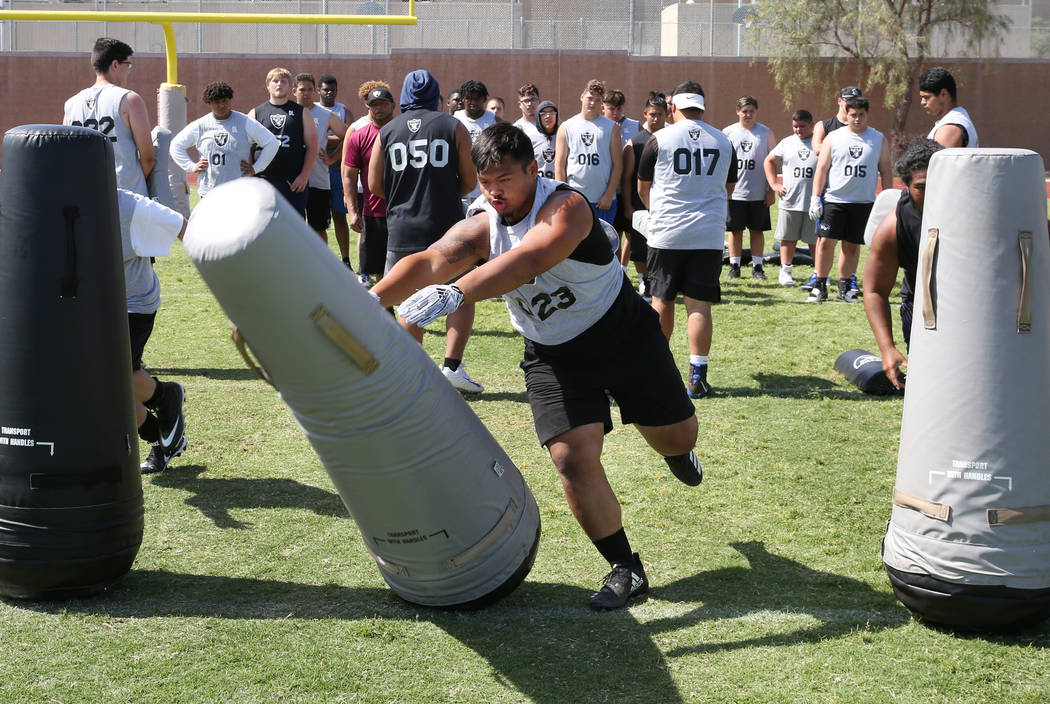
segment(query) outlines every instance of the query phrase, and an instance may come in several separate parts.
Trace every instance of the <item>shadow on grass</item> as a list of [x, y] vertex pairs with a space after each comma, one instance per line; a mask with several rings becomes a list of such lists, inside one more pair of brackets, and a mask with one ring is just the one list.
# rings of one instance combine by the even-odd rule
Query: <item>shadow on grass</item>
[[810, 399], [824, 396], [847, 400], [882, 402], [901, 398], [897, 396], [881, 396], [866, 394], [853, 387], [845, 388], [825, 378], [813, 376], [770, 374], [759, 373], [751, 376], [759, 383], [759, 388], [747, 387], [725, 387], [715, 386], [710, 394], [711, 398], [730, 397], [749, 398], [767, 396], [787, 398]]
[[230, 509], [269, 508], [298, 508], [312, 510], [316, 515], [348, 518], [348, 513], [338, 494], [289, 479], [276, 478], [266, 479], [211, 477], [201, 475], [207, 467], [200, 465], [176, 466], [148, 480], [155, 486], [192, 492], [192, 496], [186, 499], [185, 503], [199, 510], [219, 528], [228, 529], [248, 529], [252, 524], [235, 519], [230, 513]]
[[523, 391], [521, 392], [485, 392], [481, 394], [464, 395], [464, 398], [470, 401], [485, 402], [510, 401], [519, 403], [528, 404], [528, 400], [527, 393]]
[[255, 380], [259, 378], [250, 370], [245, 368], [220, 369], [216, 368], [149, 368], [150, 372], [160, 377], [175, 376], [199, 376], [211, 379], [222, 380]]

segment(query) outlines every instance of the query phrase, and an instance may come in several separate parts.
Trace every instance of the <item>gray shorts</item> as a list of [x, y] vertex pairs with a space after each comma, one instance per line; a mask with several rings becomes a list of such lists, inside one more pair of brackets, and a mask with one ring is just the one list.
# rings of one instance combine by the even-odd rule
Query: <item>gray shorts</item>
[[806, 211], [779, 210], [775, 239], [782, 241], [796, 241], [800, 240], [813, 246], [817, 240], [815, 222], [811, 219]]

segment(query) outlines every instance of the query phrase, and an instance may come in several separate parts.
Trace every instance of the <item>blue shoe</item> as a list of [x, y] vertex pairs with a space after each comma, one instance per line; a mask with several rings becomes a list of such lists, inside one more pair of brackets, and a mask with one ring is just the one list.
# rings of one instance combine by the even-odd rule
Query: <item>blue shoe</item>
[[861, 294], [856, 274], [854, 273], [849, 280], [850, 289], [853, 293], [855, 297], [859, 297]]
[[711, 386], [707, 383], [707, 365], [698, 365], [690, 364], [690, 378], [687, 387], [688, 396], [693, 399], [698, 399], [706, 397], [711, 390]]
[[800, 285], [800, 290], [807, 291], [812, 290], [816, 282], [817, 278], [815, 271], [811, 275], [809, 279], [801, 287]]

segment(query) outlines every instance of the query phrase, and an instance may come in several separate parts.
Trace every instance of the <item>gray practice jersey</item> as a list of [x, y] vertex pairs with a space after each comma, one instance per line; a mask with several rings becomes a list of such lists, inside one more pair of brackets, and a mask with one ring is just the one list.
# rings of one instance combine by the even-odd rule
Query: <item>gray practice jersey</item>
[[738, 180], [731, 197], [735, 201], [756, 201], [764, 199], [769, 189], [768, 183], [765, 176], [763, 162], [769, 151], [770, 129], [759, 122], [749, 131], [736, 123], [725, 127], [722, 131], [733, 143], [736, 154]]
[[[534, 152], [539, 153], [539, 150], [545, 147], [549, 141], [553, 145], [553, 134], [550, 141], [547, 136], [541, 133], [534, 122], [530, 122], [522, 118], [512, 124], [526, 133], [533, 145]], [[551, 169], [553, 174], [553, 158]]]
[[847, 128], [839, 129], [829, 135], [824, 144], [830, 147], [831, 164], [827, 179], [827, 185], [824, 196], [826, 203], [873, 203], [876, 196], [878, 176], [878, 167], [883, 141], [882, 133], [868, 126], [862, 133], [858, 134]]
[[633, 136], [637, 134], [640, 128], [640, 122], [630, 118], [625, 117], [620, 120], [619, 124], [621, 131], [621, 148], [625, 147], [627, 143]]
[[960, 106], [956, 106], [949, 111], [936, 122], [927, 136], [928, 139], [935, 139], [936, 132], [943, 126], [948, 125], [956, 125], [963, 129], [964, 133], [964, 140], [963, 147], [972, 148], [980, 147], [976, 128], [967, 111]]
[[649, 246], [662, 249], [723, 249], [727, 204], [727, 180], [733, 180], [733, 145], [721, 131], [699, 120], [679, 120], [654, 133], [647, 143], [640, 158], [638, 179], [652, 182], [649, 196], [650, 216], [647, 240]]
[[331, 185], [328, 165], [322, 161], [322, 155], [326, 154], [329, 118], [332, 112], [316, 102], [308, 111], [313, 119], [316, 127], [318, 146], [318, 153], [310, 173], [308, 184], [310, 188], [330, 190]]
[[609, 184], [613, 165], [611, 158], [610, 146], [613, 130], [617, 124], [601, 115], [592, 120], [587, 120], [577, 114], [562, 124], [568, 152], [566, 168], [566, 178], [568, 185], [582, 192], [592, 204], [598, 203]]
[[142, 171], [138, 152], [131, 129], [120, 116], [120, 105], [130, 90], [110, 84], [85, 89], [67, 100], [64, 107], [64, 122], [71, 125], [87, 127], [99, 131], [109, 138], [113, 147], [118, 187], [143, 195], [148, 195], [146, 178]]
[[807, 211], [812, 193], [813, 178], [818, 157], [812, 148], [812, 137], [803, 140], [793, 133], [792, 135], [780, 141], [769, 155], [782, 159], [782, 179], [786, 192], [780, 199], [779, 206], [783, 210]]
[[118, 188], [117, 197], [122, 244], [123, 262], [128, 313], [147, 314], [156, 312], [160, 306], [160, 285], [149, 256], [140, 256], [136, 251], [136, 243], [143, 239], [170, 236], [170, 242], [175, 240], [183, 225], [183, 219], [180, 214], [144, 196]]
[[253, 144], [263, 149], [254, 162], [255, 171], [262, 171], [268, 165], [279, 148], [279, 143], [276, 137], [258, 122], [249, 118], [243, 113], [233, 111], [226, 120], [218, 120], [210, 113], [190, 123], [173, 138], [169, 151], [172, 158], [180, 168], [187, 172], [196, 171], [196, 164], [186, 152], [191, 147], [196, 148], [200, 157], [208, 161], [207, 169], [198, 173], [198, 191], [201, 198], [217, 185], [242, 177], [241, 161], [252, 163], [251, 152]]
[[[470, 136], [471, 143], [475, 142], [483, 130], [494, 124], [496, 120], [493, 112], [487, 110], [483, 112], [481, 116], [476, 119], [470, 118], [467, 114], [465, 110], [459, 110], [453, 116], [465, 125]], [[476, 184], [473, 190], [463, 198], [468, 201], [476, 198], [481, 194], [480, 185]]]
[[[624, 282], [623, 272], [595, 215], [594, 225], [586, 240], [568, 257], [525, 284], [504, 295], [512, 326], [528, 340], [544, 345], [556, 345], [569, 341], [595, 324], [609, 309], [619, 294]], [[528, 231], [534, 227], [537, 215], [544, 203], [559, 186], [565, 188], [560, 182], [538, 177], [533, 207], [525, 218], [512, 225], [503, 224], [501, 216], [482, 197], [474, 202], [468, 210], [469, 215], [483, 211], [488, 215], [490, 228], [490, 260], [519, 246]], [[581, 251], [588, 248], [594, 256], [585, 257]]]
[[533, 142], [535, 156], [537, 163], [539, 175], [544, 178], [550, 179], [554, 179], [556, 143], [556, 134], [547, 135], [542, 133], [537, 130], [538, 140]]

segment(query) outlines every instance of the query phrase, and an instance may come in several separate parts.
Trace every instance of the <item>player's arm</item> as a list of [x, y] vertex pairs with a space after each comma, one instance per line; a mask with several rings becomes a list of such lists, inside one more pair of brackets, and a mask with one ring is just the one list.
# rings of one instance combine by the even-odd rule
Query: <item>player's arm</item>
[[[777, 181], [774, 179], [770, 183], [764, 198], [764, 202], [767, 207], [769, 207], [773, 205], [775, 201], [775, 194], [777, 191], [773, 184]], [[766, 144], [767, 155], [775, 149], [776, 145], [775, 136], [773, 130], [769, 129], [767, 133], [767, 146]], [[767, 181], [769, 180], [767, 172]], [[765, 162], [764, 161], [763, 167], [764, 169]]]
[[634, 170], [634, 165], [635, 159], [633, 146], [629, 140], [624, 147], [622, 153], [623, 160], [622, 171], [620, 182], [620, 191], [623, 202], [623, 213], [626, 220], [630, 223], [634, 210], [632, 200], [632, 181], [631, 177]]
[[814, 126], [812, 141], [812, 148], [813, 152], [820, 155], [823, 143], [827, 135], [823, 121], [818, 121]]
[[370, 291], [378, 297], [380, 304], [386, 307], [400, 303], [424, 286], [445, 282], [473, 266], [480, 260], [488, 259], [489, 253], [489, 222], [487, 214], [482, 213], [460, 221], [447, 231], [444, 236], [425, 250], [406, 257], [398, 262]]
[[251, 119], [245, 122], [247, 135], [251, 143], [261, 148], [252, 163], [242, 162], [242, 173], [249, 176], [254, 175], [266, 169], [280, 149], [280, 142], [272, 133], [259, 123]]
[[897, 278], [899, 263], [896, 236], [896, 210], [890, 212], [876, 228], [864, 270], [865, 293], [863, 300], [866, 315], [878, 345], [884, 371], [887, 377], [896, 388], [902, 388], [899, 379], [899, 367], [907, 361], [894, 344], [889, 297]]
[[737, 181], [739, 180], [739, 175], [737, 167], [738, 161], [735, 157], [735, 150], [730, 144], [725, 152], [729, 165], [727, 173], [726, 182], [727, 199], [731, 198]]
[[945, 124], [938, 129], [934, 136], [934, 141], [946, 148], [957, 147], [964, 147], [965, 130], [959, 125], [955, 124]]
[[469, 133], [465, 126], [457, 120], [456, 135], [455, 139], [458, 156], [458, 171], [460, 186], [460, 196], [466, 196], [472, 192], [477, 184], [477, 174], [471, 158], [471, 141]]
[[827, 185], [827, 180], [831, 165], [831, 149], [821, 149], [814, 173], [813, 188], [813, 197], [816, 198], [822, 195]]
[[763, 163], [764, 170], [768, 184], [771, 190], [782, 197], [786, 193], [786, 189], [782, 183], [778, 183], [777, 174], [782, 165], [782, 159], [774, 154], [768, 154]]
[[617, 188], [619, 187], [622, 170], [622, 156], [621, 137], [620, 125], [614, 125], [610, 141], [610, 157], [612, 160], [612, 169], [610, 175], [609, 181], [604, 192], [598, 202], [598, 208], [604, 210], [611, 208], [616, 195]]
[[134, 141], [139, 154], [139, 161], [144, 177], [148, 178], [156, 163], [155, 153], [150, 132], [148, 112], [145, 104], [141, 97], [135, 92], [128, 92], [121, 103], [121, 117], [131, 130]]
[[[373, 146], [370, 159], [367, 177], [368, 188], [374, 194], [381, 198], [386, 198], [384, 179], [385, 163], [385, 151], [380, 134], [376, 136]], [[343, 192], [356, 192], [356, 183], [352, 190]]]
[[554, 179], [560, 181], [567, 182], [568, 147], [564, 129], [564, 125], [560, 125], [556, 134], [555, 164]]
[[179, 168], [188, 173], [204, 171], [207, 167], [207, 161], [203, 154], [199, 154], [200, 160], [195, 162], [189, 154], [189, 147], [196, 148], [197, 136], [197, 127], [196, 123], [190, 123], [176, 134], [172, 139], [169, 148], [169, 154]]
[[330, 113], [329, 117], [328, 130], [335, 134], [328, 135], [328, 145], [336, 148], [330, 156], [327, 151], [320, 155], [326, 165], [331, 166], [339, 162], [342, 151], [342, 140], [345, 139], [347, 130], [345, 123], [340, 120], [334, 113]]
[[885, 189], [893, 187], [893, 174], [889, 154], [888, 140], [884, 138], [882, 142], [881, 152], [878, 165], [878, 169], [881, 181], [881, 187]]
[[655, 172], [655, 167], [659, 149], [659, 143], [654, 134], [647, 141], [639, 158], [637, 180], [637, 185], [639, 196], [646, 208], [650, 208], [650, 194]]
[[[593, 224], [592, 210], [584, 197], [575, 192], [556, 192], [549, 197], [537, 214], [536, 223], [524, 236], [519, 246], [494, 258], [466, 274], [456, 282], [463, 294], [464, 303], [476, 302], [504, 294], [528, 282], [568, 257], [589, 233]], [[486, 257], [488, 229], [485, 221]]]
[[309, 182], [309, 177], [318, 154], [318, 147], [317, 128], [309, 112], [305, 108], [302, 112], [302, 120], [304, 139], [306, 146], [302, 168], [299, 174], [290, 186], [290, 190], [294, 192], [302, 192], [307, 189]]

